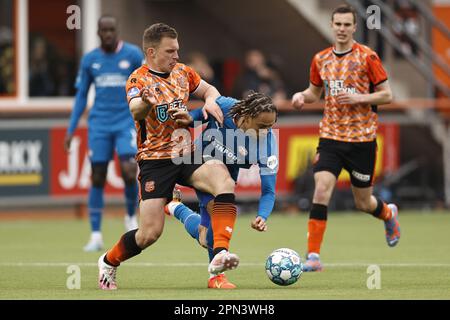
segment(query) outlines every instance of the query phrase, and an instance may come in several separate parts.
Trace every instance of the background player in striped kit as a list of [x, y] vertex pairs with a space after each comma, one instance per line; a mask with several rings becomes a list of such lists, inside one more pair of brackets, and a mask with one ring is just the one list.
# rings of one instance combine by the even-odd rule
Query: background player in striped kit
[[312, 103], [318, 100], [325, 88], [325, 105], [324, 116], [320, 124], [320, 138], [314, 163], [315, 188], [308, 226], [308, 253], [307, 260], [304, 264], [304, 271], [319, 271], [323, 268], [319, 258], [321, 244], [326, 226], [328, 205], [338, 177], [343, 167], [350, 173], [355, 204], [358, 209], [384, 221], [386, 234], [386, 240], [389, 246], [395, 246], [400, 238], [400, 229], [398, 219], [398, 208], [393, 204], [386, 204], [379, 198], [372, 195], [376, 155], [377, 150], [376, 135], [378, 120], [376, 105], [391, 103], [392, 95], [386, 73], [378, 56], [373, 50], [354, 41], [352, 36], [356, 30], [356, 15], [354, 9], [346, 4], [334, 9], [331, 22], [335, 40], [334, 46], [324, 50], [315, 55], [311, 63], [309, 88], [293, 95], [292, 102], [295, 108], [300, 109], [306, 103]]

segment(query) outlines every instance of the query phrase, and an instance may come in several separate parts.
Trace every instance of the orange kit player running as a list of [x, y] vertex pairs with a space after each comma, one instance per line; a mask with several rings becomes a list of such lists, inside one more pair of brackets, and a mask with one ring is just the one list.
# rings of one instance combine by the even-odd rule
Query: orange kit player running
[[143, 37], [143, 47], [146, 58], [146, 64], [134, 71], [128, 79], [126, 89], [129, 106], [137, 128], [137, 141], [138, 151], [136, 157], [139, 165], [140, 205], [140, 213], [139, 228], [125, 233], [113, 247], [99, 258], [99, 288], [107, 290], [116, 289], [116, 268], [123, 262], [140, 253], [144, 249], [156, 242], [162, 233], [165, 219], [164, 206], [172, 196], [172, 191], [176, 183], [194, 188], [215, 195], [211, 224], [214, 231], [214, 257], [208, 268], [208, 272], [215, 274], [237, 267], [239, 260], [238, 256], [228, 252], [229, 244], [236, 217], [236, 211], [234, 191], [234, 181], [230, 176], [225, 165], [221, 162], [193, 163], [192, 146], [189, 140], [188, 148], [180, 148], [178, 139], [172, 137], [175, 130], [182, 128], [185, 124], [171, 117], [171, 110], [185, 109], [190, 93], [205, 101], [204, 114], [206, 119], [208, 112], [222, 123], [223, 115], [214, 100], [220, 95], [216, 88], [202, 80], [194, 70], [179, 62], [177, 33], [175, 29], [159, 22], [145, 30]]
[[400, 229], [398, 219], [398, 208], [393, 204], [386, 204], [380, 199], [372, 195], [376, 155], [377, 151], [376, 134], [378, 119], [375, 106], [392, 102], [392, 95], [386, 73], [377, 54], [369, 48], [354, 41], [352, 36], [356, 30], [356, 15], [354, 9], [346, 4], [334, 9], [331, 22], [335, 40], [334, 46], [320, 52], [314, 56], [310, 70], [310, 85], [305, 91], [294, 94], [292, 101], [294, 107], [300, 110], [305, 103], [312, 103], [320, 99], [323, 89], [325, 89], [325, 106], [324, 115], [320, 125], [320, 138], [314, 163], [315, 188], [308, 226], [308, 254], [303, 271], [319, 271], [323, 268], [319, 258], [321, 244], [326, 228], [328, 205], [338, 177], [343, 168], [349, 172], [355, 204], [358, 209], [384, 221], [387, 244], [392, 247], [396, 245], [400, 238]]

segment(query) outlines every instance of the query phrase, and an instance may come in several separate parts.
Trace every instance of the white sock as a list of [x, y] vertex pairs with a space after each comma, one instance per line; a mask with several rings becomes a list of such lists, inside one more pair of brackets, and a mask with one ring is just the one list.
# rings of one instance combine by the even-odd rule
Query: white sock
[[175, 202], [173, 201], [168, 204], [168, 209], [171, 215], [174, 216], [175, 209], [182, 203], [180, 202]]
[[102, 240], [102, 235], [101, 231], [93, 231], [91, 234], [91, 241], [101, 242]]
[[319, 258], [319, 254], [317, 253], [312, 252], [308, 254], [308, 259], [312, 257]]

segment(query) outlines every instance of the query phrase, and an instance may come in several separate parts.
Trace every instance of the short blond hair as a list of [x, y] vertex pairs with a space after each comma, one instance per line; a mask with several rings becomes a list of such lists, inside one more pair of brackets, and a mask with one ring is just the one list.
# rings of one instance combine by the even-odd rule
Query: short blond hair
[[145, 54], [147, 52], [148, 48], [152, 47], [156, 48], [160, 43], [162, 38], [166, 37], [174, 39], [177, 39], [178, 35], [176, 30], [174, 28], [167, 25], [163, 23], [156, 23], [147, 28], [144, 32], [143, 37], [143, 50]]

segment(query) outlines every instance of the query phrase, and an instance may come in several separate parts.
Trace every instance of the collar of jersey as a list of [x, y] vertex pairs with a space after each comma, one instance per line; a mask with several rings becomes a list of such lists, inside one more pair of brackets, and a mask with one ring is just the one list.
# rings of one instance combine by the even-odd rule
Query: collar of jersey
[[336, 52], [334, 46], [332, 50], [334, 55], [335, 55], [340, 58], [341, 57], [342, 57], [352, 52], [356, 45], [356, 42], [354, 42], [354, 43], [350, 49], [344, 52]]
[[166, 79], [170, 76], [170, 72], [168, 73], [161, 72], [155, 71], [151, 69], [150, 69], [148, 65], [146, 65], [146, 67], [150, 73], [159, 77]]
[[122, 40], [119, 40], [115, 50], [113, 51], [115, 52], [106, 52], [101, 46], [99, 47], [103, 54], [107, 55], [110, 54], [116, 54], [121, 51], [121, 48], [122, 50], [124, 44]]

